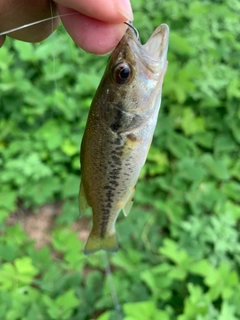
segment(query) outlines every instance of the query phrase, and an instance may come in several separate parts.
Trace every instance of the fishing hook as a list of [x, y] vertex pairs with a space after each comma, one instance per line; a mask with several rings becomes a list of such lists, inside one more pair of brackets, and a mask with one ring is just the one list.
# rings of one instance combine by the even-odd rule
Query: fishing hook
[[133, 22], [129, 20], [128, 22], [123, 22], [130, 27], [134, 32], [138, 40], [139, 40], [139, 33], [137, 29], [133, 26]]

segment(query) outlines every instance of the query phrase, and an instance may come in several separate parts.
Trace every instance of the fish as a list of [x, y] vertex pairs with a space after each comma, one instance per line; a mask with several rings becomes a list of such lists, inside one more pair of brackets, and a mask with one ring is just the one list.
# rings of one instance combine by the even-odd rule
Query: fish
[[118, 215], [122, 211], [126, 217], [132, 208], [136, 186], [140, 171], [144, 164], [151, 144], [160, 108], [163, 79], [167, 69], [167, 57], [169, 33], [169, 27], [165, 24], [161, 24], [153, 33], [145, 45], [140, 43], [136, 29], [130, 25], [112, 53], [107, 64], [104, 74], [93, 99], [90, 109], [84, 134], [82, 140], [80, 153], [81, 171], [81, 179], [79, 197], [80, 216], [90, 207], [92, 211], [92, 229], [84, 248], [84, 254], [90, 254], [102, 250], [116, 253], [119, 247], [115, 226]]

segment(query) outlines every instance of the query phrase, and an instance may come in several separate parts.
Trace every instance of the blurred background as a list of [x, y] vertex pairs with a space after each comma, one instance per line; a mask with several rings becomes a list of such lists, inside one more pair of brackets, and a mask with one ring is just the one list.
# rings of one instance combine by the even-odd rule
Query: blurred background
[[90, 213], [79, 220], [77, 199], [80, 179], [79, 150], [91, 101], [105, 68], [107, 57], [98, 57], [84, 52], [76, 46], [62, 27], [46, 40], [39, 44], [23, 43], [9, 39], [0, 50], [0, 296], [0, 318], [8, 320], [65, 320], [107, 319], [144, 320], [240, 320], [240, 238], [239, 234], [240, 218], [240, 110], [239, 106], [240, 90], [240, 29], [239, 25], [240, 4], [239, 0], [157, 1], [131, 0], [135, 17], [134, 23], [144, 44], [157, 26], [164, 22], [170, 26], [169, 64], [163, 87], [163, 98], [157, 126], [147, 162], [141, 172], [133, 208], [127, 219], [120, 215], [116, 226], [119, 237], [120, 249], [117, 254], [108, 255], [114, 283], [121, 309], [117, 315], [112, 302], [113, 289], [109, 286], [101, 253], [86, 257], [81, 252], [90, 229]]

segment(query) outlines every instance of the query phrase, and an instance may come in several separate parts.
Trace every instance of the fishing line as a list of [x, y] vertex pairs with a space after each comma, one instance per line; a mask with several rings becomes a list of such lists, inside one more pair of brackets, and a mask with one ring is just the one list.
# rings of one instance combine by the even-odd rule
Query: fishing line
[[105, 269], [105, 271], [109, 286], [112, 298], [112, 299], [116, 314], [116, 318], [117, 320], [121, 320], [123, 319], [121, 310], [121, 306], [119, 303], [118, 299], [117, 294], [114, 283], [112, 273], [110, 266], [108, 257], [106, 252], [104, 251], [102, 251], [102, 257]]
[[[56, 75], [56, 57], [54, 53], [54, 49], [52, 52], [53, 68], [53, 76], [55, 88], [55, 94], [58, 89], [58, 87], [55, 75]], [[53, 16], [53, 11], [52, 2], [51, 0], [49, 1], [50, 5], [50, 11], [51, 19], [52, 33], [52, 35], [54, 31]], [[55, 36], [53, 39], [53, 48], [55, 43]]]
[[32, 22], [18, 27], [2, 32], [0, 32], [0, 36], [4, 35], [8, 35], [10, 33], [26, 28], [30, 27], [34, 25], [39, 24], [43, 22], [45, 22], [53, 19], [60, 18], [64, 16], [68, 16], [78, 14], [76, 13], [67, 13], [69, 14], [64, 14], [60, 15], [52, 16], [48, 18], [43, 19], [38, 21]]

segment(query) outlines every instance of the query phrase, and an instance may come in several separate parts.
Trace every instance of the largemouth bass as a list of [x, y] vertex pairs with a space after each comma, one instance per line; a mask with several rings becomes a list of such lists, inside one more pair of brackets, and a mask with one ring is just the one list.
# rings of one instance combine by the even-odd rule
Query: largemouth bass
[[169, 30], [167, 25], [162, 24], [154, 32], [146, 44], [142, 46], [138, 39], [138, 36], [133, 27], [129, 27], [110, 57], [105, 72], [92, 102], [84, 135], [82, 140], [80, 156], [81, 164], [81, 181], [79, 197], [80, 205], [80, 213], [84, 213], [87, 208], [91, 206], [93, 218], [93, 227], [84, 249], [85, 255], [102, 249], [107, 251], [116, 252], [118, 248], [117, 236], [115, 230], [115, 223], [121, 209], [126, 216], [131, 209], [136, 185], [140, 171], [146, 160], [156, 124], [161, 101], [162, 84], [167, 67], [167, 55]]

